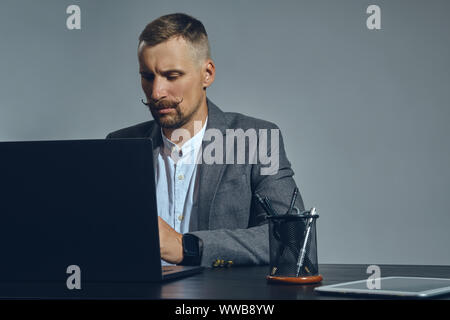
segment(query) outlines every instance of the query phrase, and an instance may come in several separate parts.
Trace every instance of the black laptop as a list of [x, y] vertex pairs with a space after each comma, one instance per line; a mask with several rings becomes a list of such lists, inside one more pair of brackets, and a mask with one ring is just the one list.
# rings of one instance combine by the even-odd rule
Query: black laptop
[[69, 266], [79, 267], [81, 283], [153, 282], [201, 272], [202, 267], [161, 266], [158, 230], [152, 143], [151, 139], [110, 139], [104, 140], [37, 141], [31, 142], [0, 142], [0, 284], [25, 283], [60, 283], [63, 288], [70, 274]]

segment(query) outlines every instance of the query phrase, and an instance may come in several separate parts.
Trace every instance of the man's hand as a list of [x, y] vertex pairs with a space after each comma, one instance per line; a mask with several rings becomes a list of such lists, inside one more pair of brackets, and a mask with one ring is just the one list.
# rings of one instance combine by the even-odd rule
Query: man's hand
[[168, 224], [160, 217], [158, 217], [158, 222], [160, 245], [160, 250], [161, 258], [170, 263], [177, 264], [182, 263], [183, 257], [182, 234], [177, 232]]

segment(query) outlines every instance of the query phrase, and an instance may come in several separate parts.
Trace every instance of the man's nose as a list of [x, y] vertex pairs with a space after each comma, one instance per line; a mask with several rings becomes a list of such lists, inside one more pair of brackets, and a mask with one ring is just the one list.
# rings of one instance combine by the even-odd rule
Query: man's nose
[[159, 100], [163, 98], [167, 95], [165, 85], [164, 79], [160, 77], [155, 77], [153, 81], [152, 90], [152, 96], [151, 94], [152, 99], [157, 100]]

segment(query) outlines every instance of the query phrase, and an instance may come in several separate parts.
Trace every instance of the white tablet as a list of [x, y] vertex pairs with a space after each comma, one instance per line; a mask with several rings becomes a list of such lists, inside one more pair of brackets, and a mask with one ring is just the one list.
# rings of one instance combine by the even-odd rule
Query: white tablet
[[369, 289], [368, 286], [367, 280], [363, 280], [343, 283], [318, 287], [314, 290], [320, 293], [333, 293], [356, 294], [364, 294], [386, 296], [423, 298], [432, 297], [443, 294], [450, 293], [450, 279], [440, 278], [407, 277], [406, 277], [385, 277], [379, 278], [379, 289]]

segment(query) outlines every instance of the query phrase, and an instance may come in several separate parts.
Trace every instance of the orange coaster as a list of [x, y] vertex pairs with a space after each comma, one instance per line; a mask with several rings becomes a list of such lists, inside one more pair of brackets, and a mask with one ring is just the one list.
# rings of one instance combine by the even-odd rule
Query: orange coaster
[[320, 275], [316, 275], [318, 276], [295, 277], [283, 277], [271, 276], [267, 276], [266, 279], [271, 282], [287, 283], [298, 284], [309, 284], [321, 282], [324, 278]]

